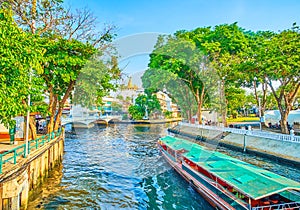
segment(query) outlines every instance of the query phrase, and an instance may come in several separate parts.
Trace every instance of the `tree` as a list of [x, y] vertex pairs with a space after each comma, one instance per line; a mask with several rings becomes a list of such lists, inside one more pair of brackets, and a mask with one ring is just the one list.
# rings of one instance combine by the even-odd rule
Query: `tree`
[[[50, 122], [48, 125], [48, 132], [58, 129], [60, 122], [60, 118], [64, 104], [69, 97], [74, 88], [81, 70], [92, 56], [97, 53], [97, 48], [103, 56], [105, 50], [111, 51], [109, 43], [114, 36], [113, 32], [114, 26], [106, 26], [103, 31], [97, 31], [96, 19], [89, 10], [77, 10], [73, 13], [63, 8], [61, 0], [47, 0], [43, 1], [37, 0], [28, 0], [24, 1], [18, 0], [1, 0], [1, 2], [7, 2], [11, 5], [15, 12], [17, 22], [25, 29], [29, 31], [33, 34], [36, 34], [45, 38], [43, 44], [47, 51], [44, 56], [46, 61], [43, 63], [44, 71], [41, 75], [34, 75], [43, 78], [46, 87], [42, 86], [41, 87], [49, 98], [48, 114], [50, 115]], [[98, 88], [97, 96], [103, 95]]]
[[166, 119], [171, 119], [172, 117], [172, 112], [170, 111], [166, 111], [165, 110], [164, 115]]
[[80, 74], [77, 79], [72, 101], [75, 104], [79, 104], [85, 107], [99, 106], [103, 104], [102, 98], [107, 95], [108, 95], [110, 90], [115, 90], [116, 86], [116, 82], [112, 82], [118, 79], [120, 74], [120, 70], [118, 67], [116, 58], [114, 57], [109, 61], [104, 61], [99, 54], [97, 54], [92, 56], [92, 57], [85, 65], [80, 71]]
[[241, 61], [241, 57], [243, 52], [247, 49], [248, 45], [248, 40], [243, 29], [239, 27], [236, 22], [232, 24], [226, 24], [215, 26], [208, 35], [204, 36], [200, 33], [200, 38], [196, 36], [199, 48], [207, 54], [211, 66], [215, 71], [218, 76], [219, 80], [221, 84], [221, 98], [220, 102], [221, 106], [222, 123], [226, 126], [227, 124], [226, 120], [227, 112], [228, 100], [226, 97], [226, 89], [231, 87], [234, 82], [238, 80], [241, 72], [238, 71], [238, 68]]
[[[248, 32], [247, 35], [249, 46], [243, 53], [239, 71], [244, 73], [240, 76], [241, 83], [244, 87], [253, 88], [256, 101], [256, 105], [261, 107], [261, 113], [263, 117], [265, 112], [267, 102], [268, 86], [266, 79], [266, 75], [264, 69], [264, 62], [265, 64], [264, 56], [268, 53], [266, 50], [266, 40], [270, 39], [276, 34], [269, 31], [260, 31], [256, 33]], [[259, 98], [258, 92], [259, 93], [258, 89], [259, 85], [261, 88], [261, 94]], [[259, 102], [261, 98], [261, 104]]]
[[90, 58], [95, 54], [96, 50], [92, 45], [88, 44], [84, 44], [78, 41], [74, 40], [67, 40], [60, 37], [56, 37], [58, 38], [45, 39], [45, 45], [46, 52], [44, 56], [46, 60], [44, 68], [44, 73], [40, 75], [43, 78], [46, 85], [46, 92], [49, 98], [49, 104], [48, 111], [50, 115], [50, 121], [48, 125], [48, 132], [58, 129], [60, 123], [60, 119], [64, 105], [74, 88], [77, 79], [81, 71]]
[[184, 83], [174, 74], [168, 71], [163, 70], [159, 69], [154, 69], [148, 68], [145, 72], [142, 77], [143, 86], [146, 90], [150, 89], [154, 92], [163, 91], [167, 91], [168, 96], [171, 97], [172, 101], [176, 103], [180, 107], [183, 114], [190, 122], [192, 118], [192, 113], [197, 113], [197, 108], [195, 99], [191, 92], [185, 83]]
[[233, 86], [229, 86], [231, 87], [227, 87], [226, 92], [226, 98], [228, 102], [228, 108], [230, 115], [238, 110], [242, 110], [246, 103], [246, 92], [245, 90], [241, 88], [237, 88]]
[[[240, 62], [240, 55], [247, 46], [247, 40], [245, 36], [244, 30], [239, 27], [235, 23], [230, 25], [226, 24], [213, 27], [215, 28], [208, 27], [200, 28], [190, 31], [178, 31], [172, 36], [167, 36], [164, 41], [160, 36], [154, 50], [150, 57], [149, 68], [160, 68], [172, 72], [188, 86], [195, 98], [198, 109], [197, 113], [200, 124], [201, 122], [201, 111], [203, 106], [212, 107], [213, 103], [215, 109], [221, 108], [223, 122], [226, 126], [227, 105], [227, 101], [225, 97], [226, 86], [230, 84], [237, 79], [237, 67]], [[217, 97], [218, 82], [219, 80], [219, 86], [221, 90], [221, 96]], [[215, 103], [217, 98], [221, 107]]]
[[10, 5], [14, 12], [16, 23], [26, 31], [31, 32], [29, 33], [41, 35], [45, 33], [54, 32], [64, 23], [64, 21], [70, 18], [67, 14], [66, 10], [64, 10], [62, 4], [64, 0], [0, 0], [0, 4], [7, 3]]
[[26, 113], [28, 108], [26, 101], [28, 95], [33, 93], [34, 91], [30, 83], [29, 75], [30, 69], [32, 69], [37, 72], [42, 72], [42, 67], [40, 61], [42, 60], [43, 50], [38, 44], [40, 41], [38, 37], [24, 32], [16, 24], [14, 20], [12, 11], [4, 4], [0, 10], [0, 52], [1, 56], [0, 69], [0, 122], [4, 124], [6, 127], [10, 126], [14, 126], [15, 122], [12, 118]]
[[156, 96], [156, 95], [152, 94], [154, 95], [148, 94], [150, 95], [145, 94], [147, 95], [139, 95], [135, 100], [135, 104], [130, 106], [128, 111], [130, 115], [131, 115], [133, 119], [138, 120], [143, 119], [144, 116], [146, 116], [146, 112], [147, 112], [149, 116], [152, 112], [156, 111], [160, 111], [161, 109], [159, 101]]
[[162, 41], [162, 37], [159, 38], [156, 47], [150, 56], [150, 60], [149, 67], [153, 69], [160, 69], [168, 71], [177, 76], [189, 89], [195, 99], [197, 106], [197, 114], [200, 125], [202, 122], [202, 108], [204, 103], [206, 99], [209, 99], [208, 91], [211, 91], [210, 86], [216, 83], [212, 83], [213, 77], [215, 75], [210, 68], [206, 65], [207, 61], [206, 57], [196, 46], [195, 42], [191, 39], [181, 35], [186, 32], [178, 32], [173, 36], [165, 37], [166, 41]]
[[137, 105], [145, 109], [146, 110], [147, 108], [148, 115], [155, 111], [160, 111], [161, 109], [161, 107], [159, 101], [156, 96], [157, 95], [151, 94], [147, 94], [145, 95], [139, 95], [135, 100], [135, 105]]
[[143, 119], [144, 115], [145, 117], [145, 109], [143, 107], [136, 105], [131, 105], [130, 107], [129, 105], [128, 113], [131, 115], [132, 119], [136, 120], [140, 120]]
[[[268, 52], [263, 56], [264, 62], [264, 72], [266, 76], [266, 80], [276, 100], [281, 116], [280, 124], [282, 133], [288, 133], [287, 120], [289, 113], [292, 109], [294, 103], [298, 92], [300, 88], [300, 64], [299, 60], [300, 48], [300, 38], [299, 27], [294, 24], [292, 29], [283, 31], [278, 34], [274, 35], [271, 39], [266, 40], [266, 48], [263, 48]], [[276, 91], [274, 81], [279, 81], [279, 86]]]
[[266, 104], [265, 109], [268, 110], [274, 110], [278, 109], [277, 103], [275, 98], [273, 94], [270, 92], [268, 92], [266, 99]]

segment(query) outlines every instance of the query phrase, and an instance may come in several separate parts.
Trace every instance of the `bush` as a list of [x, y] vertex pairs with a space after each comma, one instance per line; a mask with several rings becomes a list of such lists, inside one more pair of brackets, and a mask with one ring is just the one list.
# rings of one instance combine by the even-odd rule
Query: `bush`
[[168, 111], [164, 112], [164, 115], [166, 119], [168, 119], [172, 118], [172, 112], [171, 111]]
[[238, 116], [238, 112], [236, 111], [232, 111], [232, 116], [235, 120]]

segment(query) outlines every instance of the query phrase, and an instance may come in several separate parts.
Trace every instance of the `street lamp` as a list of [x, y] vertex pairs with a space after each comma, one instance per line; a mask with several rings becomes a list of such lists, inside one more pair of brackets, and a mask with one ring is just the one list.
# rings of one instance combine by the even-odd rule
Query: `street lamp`
[[[25, 157], [27, 157], [29, 148], [29, 129], [30, 113], [31, 99], [30, 92], [28, 95], [28, 107], [26, 121], [26, 129], [25, 146]], [[29, 75], [29, 83], [31, 86], [31, 80], [32, 78], [31, 79], [32, 68], [30, 68]], [[31, 89], [31, 87], [30, 85], [29, 89]]]

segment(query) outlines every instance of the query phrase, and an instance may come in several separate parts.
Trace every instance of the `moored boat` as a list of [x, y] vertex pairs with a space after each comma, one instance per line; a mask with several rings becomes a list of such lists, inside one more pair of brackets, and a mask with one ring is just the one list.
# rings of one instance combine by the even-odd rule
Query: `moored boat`
[[158, 142], [158, 147], [165, 158], [176, 171], [184, 178], [214, 207], [220, 209], [241, 210], [263, 210], [284, 209], [289, 210], [300, 209], [300, 183], [294, 181], [250, 164], [215, 151], [212, 151], [196, 143], [186, 140], [169, 136], [161, 138]]

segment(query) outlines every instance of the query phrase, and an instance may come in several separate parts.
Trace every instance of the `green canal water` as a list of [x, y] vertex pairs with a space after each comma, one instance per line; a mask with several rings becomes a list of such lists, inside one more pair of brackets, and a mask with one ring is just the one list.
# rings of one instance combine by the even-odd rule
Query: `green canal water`
[[[209, 210], [213, 208], [182, 178], [174, 171], [162, 157], [156, 146], [157, 139], [162, 136], [167, 135], [167, 125], [151, 125], [146, 126], [132, 125], [116, 125], [107, 127], [95, 127], [91, 129], [75, 130], [76, 134], [68, 135], [65, 141], [65, 151], [63, 164], [51, 172], [49, 177], [41, 188], [37, 189], [29, 204], [29, 209], [149, 209], [198, 209]], [[265, 159], [230, 151], [224, 148], [219, 148], [219, 150], [233, 156], [293, 179], [299, 181], [300, 169], [274, 163]]]

